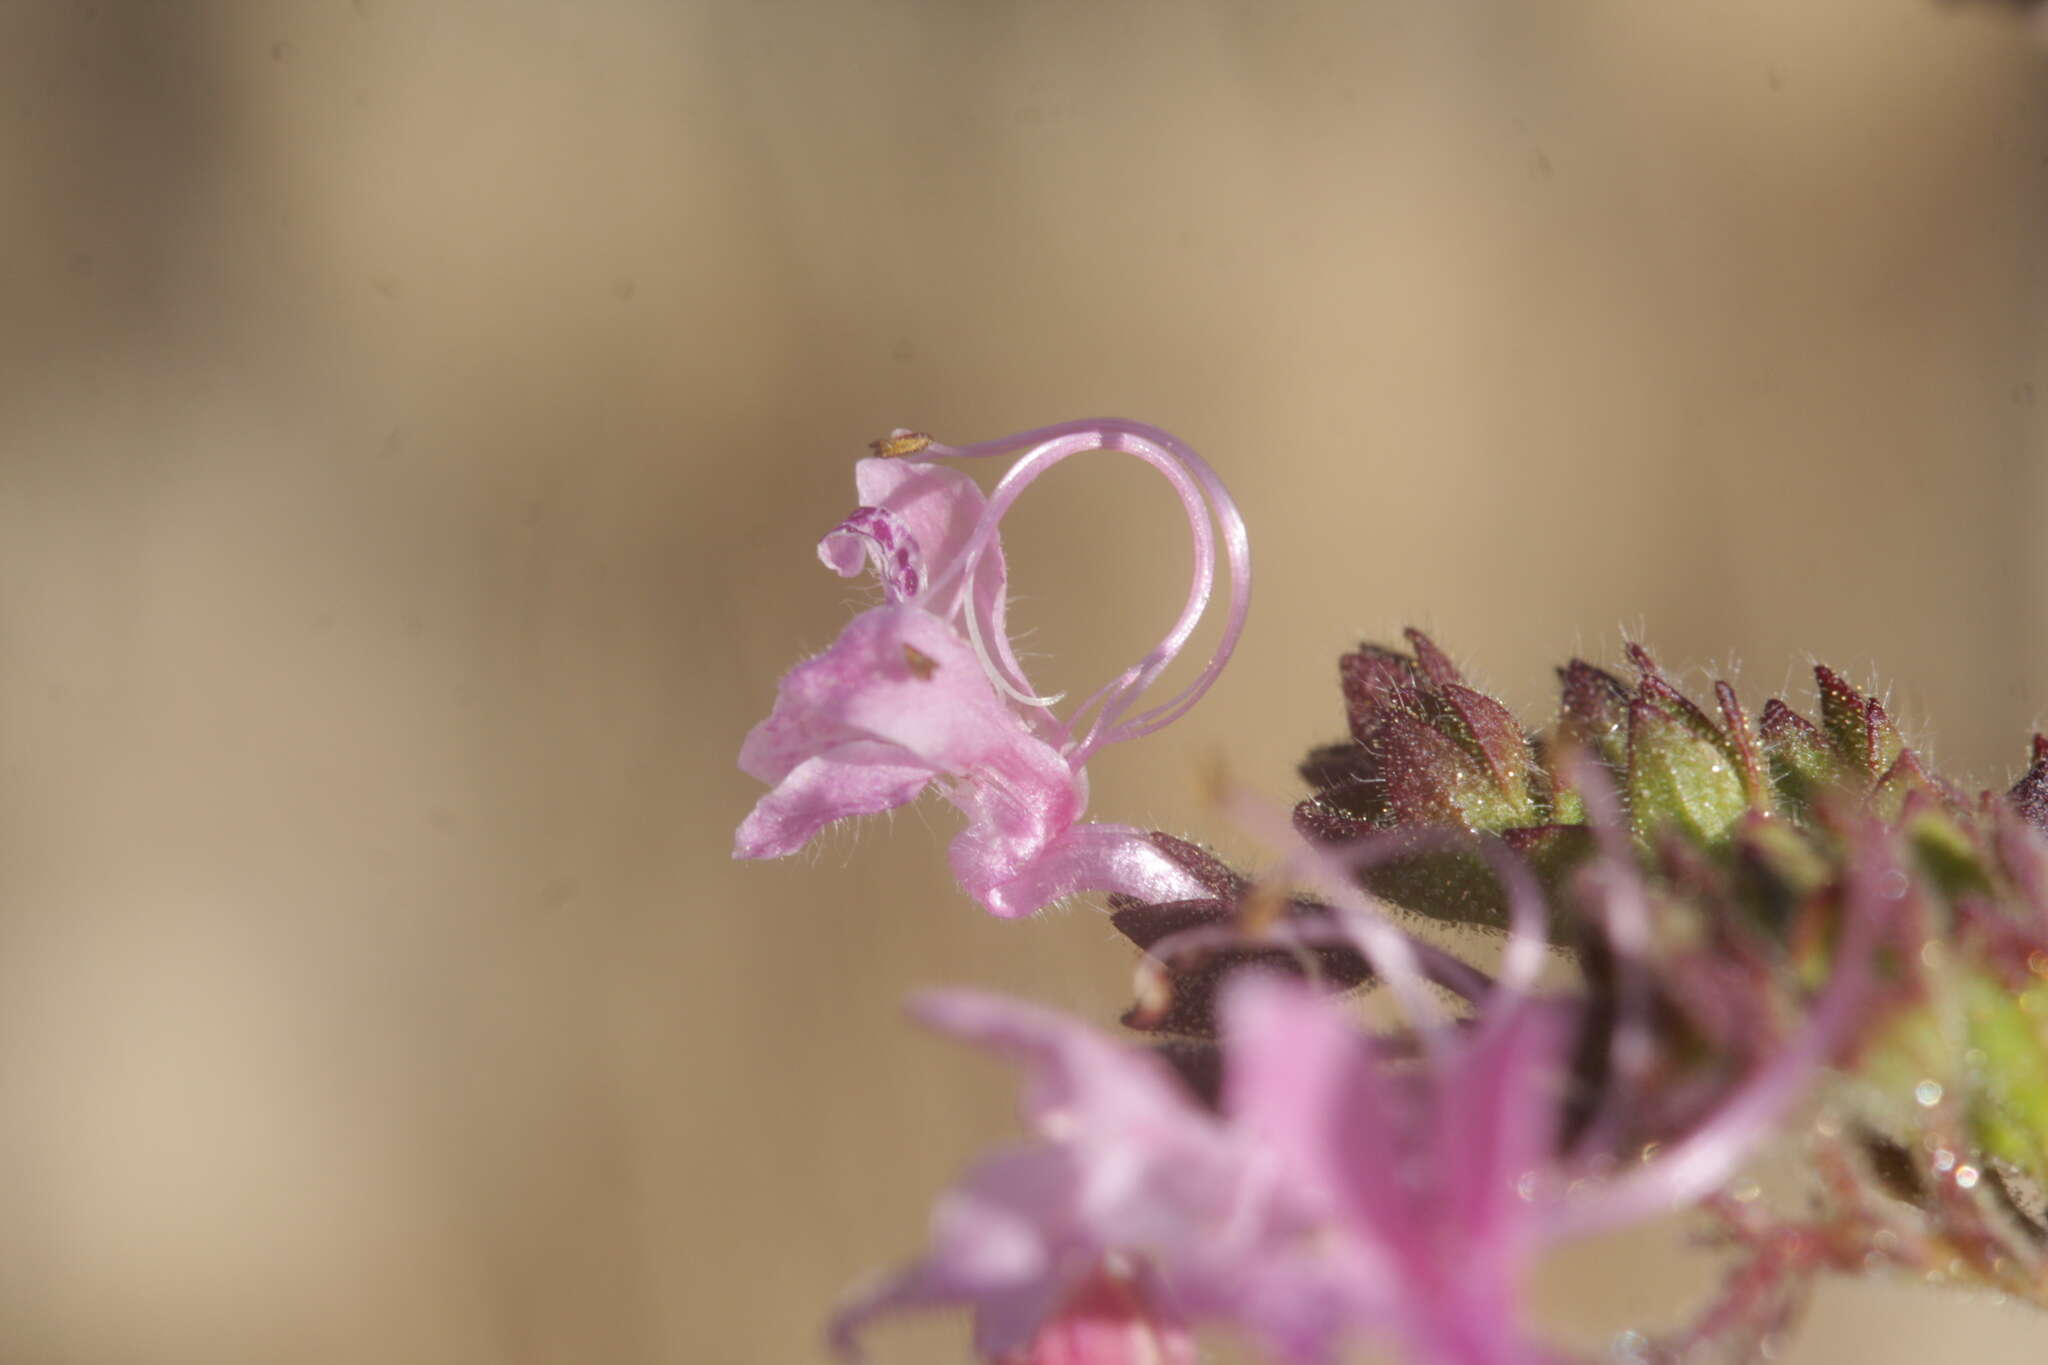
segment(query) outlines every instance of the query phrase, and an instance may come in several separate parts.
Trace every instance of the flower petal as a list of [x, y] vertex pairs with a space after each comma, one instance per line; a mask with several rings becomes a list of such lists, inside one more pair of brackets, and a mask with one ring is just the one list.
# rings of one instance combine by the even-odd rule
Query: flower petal
[[782, 679], [773, 712], [747, 735], [738, 758], [742, 769], [762, 781], [779, 782], [805, 760], [849, 742], [872, 739], [902, 748], [906, 758], [958, 776], [1004, 760], [1022, 783], [1051, 772], [1064, 784], [1074, 780], [1055, 751], [1036, 737], [993, 691], [971, 647], [944, 622], [915, 606], [884, 606], [855, 616], [828, 650], [794, 668]]
[[1145, 1050], [1118, 1042], [1059, 1012], [996, 995], [967, 990], [926, 991], [912, 1000], [911, 1011], [925, 1025], [956, 1039], [979, 1046], [1027, 1068], [1028, 1078], [1023, 1108], [1025, 1119], [1048, 1136], [1068, 1135], [1081, 1128], [1107, 1127], [1119, 1130], [1205, 1124], [1171, 1070]]
[[1341, 1006], [1302, 985], [1264, 974], [1248, 973], [1227, 988], [1223, 1002], [1226, 1057], [1225, 1108], [1232, 1120], [1258, 1133], [1302, 1179], [1342, 1207], [1364, 1232], [1362, 1247], [1396, 1253], [1421, 1251], [1414, 1200], [1406, 1180], [1409, 1142], [1419, 1134], [1415, 1092], [1385, 1076], [1368, 1043]]
[[[782, 681], [774, 709], [746, 738], [739, 757], [742, 769], [777, 786], [739, 833], [740, 856], [778, 856], [793, 850], [834, 819], [902, 805], [935, 776], [956, 777], [947, 794], [971, 819], [951, 849], [954, 870], [963, 887], [1000, 914], [1028, 913], [1046, 901], [992, 900], [992, 890], [1025, 874], [1080, 819], [1086, 786], [1058, 750], [1034, 734], [993, 690], [973, 650], [945, 623], [913, 604], [878, 608], [856, 617], [828, 650], [791, 671]], [[1084, 889], [1086, 862], [1049, 881], [1061, 893]], [[1164, 858], [1143, 852], [1120, 856], [1164, 864]]]
[[1041, 1145], [999, 1153], [978, 1164], [934, 1209], [929, 1250], [924, 1257], [847, 1302], [833, 1320], [829, 1336], [842, 1357], [859, 1360], [858, 1333], [873, 1318], [905, 1310], [963, 1305], [974, 1307], [976, 1353], [988, 1360], [1024, 1345], [1093, 1262], [1092, 1252], [1077, 1242], [1071, 1208], [1077, 1184], [1076, 1164], [1070, 1152]]
[[1248, 976], [1226, 994], [1226, 1108], [1233, 1122], [1260, 1132], [1277, 1148], [1284, 1165], [1335, 1198], [1341, 1211], [1330, 1255], [1353, 1267], [1344, 1314], [1352, 1331], [1388, 1331], [1403, 1343], [1409, 1359], [1476, 1365], [1536, 1365], [1551, 1358], [1527, 1342], [1520, 1321], [1521, 1288], [1538, 1233], [1540, 1212], [1517, 1190], [1517, 1178], [1547, 1162], [1561, 1045], [1569, 1034], [1567, 1012], [1521, 999], [1464, 1029], [1419, 1072], [1392, 1072], [1339, 1006], [1296, 983]]
[[734, 857], [751, 859], [781, 857], [797, 851], [821, 830], [842, 818], [883, 812], [913, 801], [937, 774], [930, 765], [907, 760], [904, 749], [876, 741], [853, 741], [802, 761], [760, 800], [736, 832]]
[[[1529, 1255], [1535, 1227], [1528, 1201], [1517, 1189], [1518, 1180], [1547, 1166], [1561, 1104], [1562, 1056], [1570, 1035], [1571, 1009], [1559, 1002], [1517, 1001], [1506, 1014], [1495, 1010], [1465, 1042], [1448, 1074], [1438, 1080], [1431, 1144], [1439, 1171], [1451, 1177], [1439, 1182], [1434, 1194], [1439, 1221], [1478, 1255], [1511, 1261]], [[1474, 1278], [1483, 1278], [1484, 1270], [1473, 1267]]]
[[1024, 915], [1068, 896], [1094, 891], [1133, 896], [1151, 904], [1199, 899], [1207, 888], [1190, 872], [1167, 856], [1147, 833], [1125, 826], [1101, 823], [1072, 824], [1021, 866], [980, 833], [971, 841], [964, 833], [952, 848], [955, 877], [972, 889], [970, 880], [989, 883], [975, 893], [994, 914], [1005, 918]]
[[[907, 527], [922, 556], [926, 587], [944, 578], [971, 541], [988, 502], [978, 484], [966, 474], [941, 465], [895, 459], [859, 460], [855, 470], [857, 491], [862, 504], [887, 510]], [[1000, 545], [992, 537], [981, 557], [976, 577], [977, 590], [1001, 595], [1005, 574]], [[955, 582], [938, 600], [923, 604], [940, 617], [950, 617], [964, 583]]]
[[890, 603], [917, 597], [926, 580], [922, 550], [909, 526], [896, 513], [880, 506], [860, 506], [819, 542], [817, 550], [821, 561], [844, 577], [856, 577], [864, 566], [871, 566], [881, 581]]

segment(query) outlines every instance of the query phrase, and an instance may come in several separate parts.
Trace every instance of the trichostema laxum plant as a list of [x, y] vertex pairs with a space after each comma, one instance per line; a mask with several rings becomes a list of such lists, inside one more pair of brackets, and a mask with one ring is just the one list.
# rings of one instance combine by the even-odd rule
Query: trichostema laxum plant
[[[1021, 1068], [1027, 1140], [986, 1158], [938, 1201], [925, 1254], [846, 1301], [830, 1329], [837, 1350], [858, 1360], [860, 1330], [877, 1315], [940, 1305], [971, 1309], [976, 1355], [1006, 1365], [1189, 1365], [1200, 1325], [1231, 1329], [1279, 1362], [1327, 1362], [1359, 1344], [1430, 1365], [1541, 1365], [1573, 1358], [1538, 1339], [1520, 1310], [1530, 1266], [1560, 1240], [1696, 1207], [1736, 1255], [1721, 1291], [1687, 1329], [1627, 1342], [1635, 1360], [1750, 1359], [1791, 1325], [1816, 1275], [1910, 1272], [2048, 1304], [2048, 738], [2010, 792], [1969, 792], [1928, 769], [1875, 700], [1822, 666], [1814, 716], [1771, 698], [1753, 717], [1729, 684], [1690, 698], [1637, 646], [1622, 677], [1575, 659], [1561, 669], [1559, 709], [1532, 729], [1464, 680], [1451, 658], [1415, 630], [1400, 649], [1368, 643], [1334, 661], [1351, 734], [1306, 755], [1293, 819], [1229, 792], [1221, 804], [1284, 850], [1271, 868], [1235, 869], [1182, 837], [1084, 819], [1089, 761], [1172, 723], [1216, 681], [1244, 625], [1251, 584], [1247, 530], [1213, 470], [1168, 433], [1134, 422], [1089, 420], [960, 448], [899, 430], [856, 467], [860, 506], [818, 545], [824, 563], [847, 577], [873, 571], [885, 598], [783, 679], [771, 714], [745, 738], [740, 766], [771, 787], [737, 831], [738, 857], [788, 855], [836, 820], [900, 807], [933, 787], [964, 815], [950, 864], [966, 895], [1004, 918], [1095, 892], [1141, 955], [1123, 1038], [1027, 1003], [956, 990], [921, 998], [918, 1018]], [[999, 523], [1029, 483], [1070, 456], [1129, 454], [1162, 472], [1186, 511], [1195, 554], [1187, 604], [1164, 640], [1078, 705], [1036, 693], [1011, 646]], [[1741, 1169], [1773, 1136], [1797, 1129], [1808, 1145], [1796, 1215], [1745, 1197]], [[1227, 605], [1216, 651], [1179, 694], [1141, 705], [1219, 594]], [[1475, 927], [1499, 940], [1484, 969], [1411, 932], [1421, 918]], [[1012, 459], [989, 495], [946, 460]], [[1400, 1024], [1370, 1029], [1354, 997], [1383, 990]]]

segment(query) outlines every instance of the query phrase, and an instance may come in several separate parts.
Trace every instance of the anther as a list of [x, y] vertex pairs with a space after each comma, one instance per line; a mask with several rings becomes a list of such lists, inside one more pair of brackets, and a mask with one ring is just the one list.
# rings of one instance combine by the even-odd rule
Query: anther
[[902, 458], [916, 454], [926, 449], [933, 443], [933, 438], [928, 434], [898, 427], [886, 436], [871, 442], [870, 447], [876, 457], [885, 459]]

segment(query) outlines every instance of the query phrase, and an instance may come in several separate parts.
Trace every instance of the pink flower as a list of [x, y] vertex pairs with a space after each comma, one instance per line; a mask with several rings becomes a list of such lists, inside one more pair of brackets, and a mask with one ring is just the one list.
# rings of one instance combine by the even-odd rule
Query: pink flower
[[1838, 966], [1802, 1028], [1777, 1055], [1731, 1087], [1708, 1117], [1648, 1160], [1614, 1172], [1610, 1154], [1559, 1141], [1570, 1055], [1586, 1022], [1581, 1001], [1532, 993], [1545, 939], [1539, 895], [1522, 864], [1500, 855], [1514, 926], [1500, 974], [1465, 1021], [1446, 1019], [1425, 988], [1424, 961], [1398, 929], [1370, 912], [1349, 882], [1350, 863], [1325, 849], [1305, 849], [1293, 860], [1318, 877], [1408, 1018], [1409, 1029], [1390, 1038], [1364, 1034], [1340, 1002], [1303, 984], [1247, 971], [1225, 984], [1222, 1006], [1223, 1093], [1211, 1109], [1154, 1052], [1116, 1042], [1054, 1012], [969, 992], [926, 996], [917, 1011], [927, 1024], [1020, 1063], [1029, 1141], [982, 1161], [936, 1208], [926, 1256], [850, 1303], [834, 1323], [834, 1344], [857, 1360], [857, 1331], [876, 1316], [909, 1308], [962, 1305], [974, 1310], [976, 1353], [999, 1363], [1059, 1330], [1062, 1312], [1105, 1266], [1119, 1266], [1149, 1322], [1227, 1324], [1294, 1365], [1323, 1365], [1354, 1340], [1391, 1344], [1417, 1365], [1549, 1365], [1561, 1358], [1530, 1336], [1522, 1317], [1523, 1290], [1536, 1256], [1561, 1239], [1685, 1208], [1725, 1184], [1817, 1074], [1863, 1002], [1889, 868], [1874, 852], [1854, 863]]
[[[1107, 421], [1059, 426], [959, 449], [903, 432], [878, 445], [894, 452], [972, 458], [1023, 453], [987, 500], [967, 476], [934, 464], [885, 457], [861, 461], [855, 474], [862, 505], [819, 543], [820, 559], [844, 576], [875, 570], [887, 603], [857, 616], [833, 645], [783, 678], [773, 712], [743, 741], [739, 766], [772, 787], [736, 832], [735, 857], [760, 858], [789, 855], [837, 820], [894, 809], [935, 786], [969, 818], [949, 854], [957, 881], [995, 914], [1021, 916], [1068, 895], [1100, 889], [1162, 900], [1199, 894], [1199, 886], [1139, 831], [1120, 825], [1084, 823], [1087, 758], [1106, 745], [1152, 732], [1184, 714], [1219, 675], [1243, 626], [1250, 580], [1245, 530], [1225, 489], [1199, 457], [1164, 432], [1134, 423]], [[997, 536], [1000, 520], [1028, 484], [1060, 460], [1093, 450], [1116, 450], [1141, 458], [1165, 474], [1189, 518], [1196, 565], [1181, 617], [1159, 645], [1061, 719], [1030, 686], [1005, 628], [1006, 571]], [[1175, 698], [1135, 715], [1131, 709], [1187, 642], [1210, 600], [1220, 555], [1232, 597], [1222, 639], [1203, 672]]]
[[1040, 1335], [1106, 1261], [1136, 1267], [1129, 1283], [1154, 1321], [1215, 1320], [1235, 1326], [1292, 1362], [1323, 1362], [1351, 1335], [1392, 1335], [1425, 1360], [1471, 1365], [1519, 1365], [1547, 1358], [1522, 1340], [1516, 1308], [1541, 1209], [1517, 1189], [1547, 1159], [1564, 1017], [1545, 1006], [1457, 1041], [1447, 1071], [1416, 1076], [1395, 1070], [1331, 1000], [1299, 986], [1256, 976], [1235, 983], [1227, 998], [1224, 1112], [1204, 1110], [1158, 1059], [1047, 1011], [975, 994], [928, 996], [918, 1011], [929, 1024], [1021, 1061], [1029, 1076], [1024, 1111], [1037, 1140], [984, 1161], [936, 1209], [929, 1255], [847, 1308], [834, 1337], [850, 1356], [855, 1328], [882, 1311], [957, 1303], [975, 1308], [975, 1349], [986, 1360], [1004, 1360]]
[[1272, 1162], [1241, 1132], [1200, 1108], [1163, 1060], [1115, 1042], [1052, 1011], [967, 991], [923, 996], [915, 1010], [928, 1025], [1018, 1061], [1027, 1073], [1023, 1112], [1034, 1139], [981, 1161], [935, 1208], [928, 1256], [854, 1299], [834, 1323], [833, 1339], [843, 1354], [857, 1360], [856, 1331], [876, 1315], [908, 1308], [971, 1305], [976, 1353], [989, 1361], [1027, 1349], [1111, 1261], [1132, 1267], [1127, 1284], [1149, 1318], [1179, 1320], [1182, 1314], [1214, 1315], [1220, 1305], [1241, 1304], [1241, 1315], [1256, 1316], [1260, 1297], [1271, 1299], [1262, 1309], [1288, 1323], [1329, 1317], [1311, 1301], [1320, 1291], [1306, 1280], [1276, 1276], [1316, 1232], [1314, 1211], [1272, 1178]]

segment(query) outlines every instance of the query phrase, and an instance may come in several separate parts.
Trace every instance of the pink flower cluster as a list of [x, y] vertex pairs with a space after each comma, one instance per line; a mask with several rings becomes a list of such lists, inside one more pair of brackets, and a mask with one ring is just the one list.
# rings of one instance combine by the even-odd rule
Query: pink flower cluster
[[[1526, 865], [1497, 841], [1476, 843], [1509, 903], [1510, 932], [1497, 976], [1488, 977], [1407, 936], [1359, 889], [1358, 874], [1384, 847], [1301, 845], [1283, 817], [1245, 801], [1236, 815], [1292, 848], [1271, 881], [1325, 896], [1327, 917], [1204, 925], [1150, 945], [1149, 968], [1196, 948], [1259, 944], [1307, 950], [1336, 938], [1359, 954], [1405, 1016], [1401, 1032], [1371, 1036], [1329, 991], [1249, 970], [1222, 983], [1219, 1094], [1205, 1097], [1160, 1054], [1041, 1008], [965, 991], [926, 995], [915, 1009], [926, 1025], [1020, 1065], [1028, 1139], [979, 1163], [936, 1207], [926, 1255], [850, 1300], [832, 1326], [836, 1349], [858, 1360], [860, 1330], [877, 1316], [909, 1308], [969, 1307], [977, 1355], [1002, 1365], [1191, 1365], [1193, 1325], [1224, 1324], [1292, 1365], [1321, 1365], [1357, 1339], [1390, 1342], [1410, 1360], [1448, 1365], [1542, 1365], [1562, 1358], [1530, 1337], [1520, 1310], [1532, 1259], [1559, 1239], [1685, 1206], [1715, 1191], [1794, 1101], [1862, 1003], [1878, 905], [1894, 870], [1869, 858], [1853, 869], [1836, 972], [1789, 1045], [1735, 1084], [1707, 1117], [1649, 1161], [1615, 1166], [1601, 1096], [1584, 1096], [1567, 1140], [1574, 1058], [1590, 1025], [1582, 998], [1538, 993], [1548, 942], [1543, 901]], [[745, 739], [740, 765], [772, 787], [738, 830], [738, 857], [783, 856], [838, 819], [899, 807], [936, 786], [968, 819], [950, 853], [959, 884], [996, 915], [1021, 916], [1065, 895], [1102, 890], [1154, 904], [1197, 901], [1215, 891], [1138, 829], [1083, 821], [1086, 760], [1106, 745], [1154, 731], [1184, 713], [1214, 681], [1242, 629], [1250, 577], [1244, 528], [1215, 474], [1174, 437], [1137, 423], [1092, 421], [957, 449], [899, 432], [857, 470], [862, 506], [820, 543], [820, 557], [844, 576], [872, 567], [886, 598], [783, 680], [772, 714]], [[1091, 450], [1125, 451], [1161, 470], [1186, 508], [1195, 550], [1194, 580], [1180, 620], [1154, 649], [1061, 719], [1031, 687], [1004, 631], [1005, 572], [996, 527], [1021, 490], [1053, 464]], [[1575, 779], [1604, 852], [1585, 881], [1617, 968], [1619, 1017], [1601, 1024], [1618, 1084], [1640, 1074], [1649, 1000], [1639, 962], [1648, 945], [1644, 893], [1606, 781], [1589, 765]], [[1222, 568], [1231, 593], [1221, 644], [1195, 680], [1172, 700], [1139, 712], [1135, 703], [1190, 638]], [[988, 498], [965, 476], [923, 459], [1022, 453]], [[1463, 1018], [1449, 1014], [1433, 981], [1467, 997]]]
[[[1517, 918], [1502, 972], [1465, 1020], [1446, 1019], [1426, 988], [1421, 959], [1401, 932], [1358, 902], [1346, 859], [1302, 849], [1296, 871], [1341, 900], [1345, 925], [1410, 1016], [1406, 1032], [1370, 1037], [1338, 1000], [1298, 983], [1245, 972], [1224, 987], [1221, 1097], [1204, 1103], [1157, 1054], [1034, 1006], [966, 992], [929, 995], [916, 1008], [925, 1024], [1020, 1064], [1028, 1077], [1022, 1113], [1032, 1140], [981, 1163], [936, 1208], [927, 1255], [849, 1302], [833, 1326], [836, 1345], [857, 1360], [856, 1330], [877, 1315], [909, 1308], [966, 1305], [974, 1310], [977, 1353], [1007, 1365], [1138, 1365], [1175, 1359], [1193, 1322], [1228, 1324], [1292, 1365], [1322, 1365], [1355, 1339], [1387, 1341], [1426, 1365], [1540, 1365], [1565, 1359], [1530, 1336], [1520, 1308], [1534, 1257], [1560, 1240], [1685, 1208], [1728, 1182], [1803, 1089], [1864, 1000], [1866, 973], [1839, 971], [1792, 1044], [1733, 1089], [1710, 1118], [1653, 1159], [1619, 1170], [1593, 1136], [1561, 1142], [1571, 1047], [1584, 1021], [1578, 1001], [1534, 992], [1544, 930], [1533, 887], [1503, 863]], [[1844, 933], [1845, 962], [1868, 958], [1892, 867], [1866, 864]], [[1088, 1354], [1064, 1354], [1080, 1326], [1098, 1326], [1104, 1276], [1117, 1276], [1128, 1311]]]

